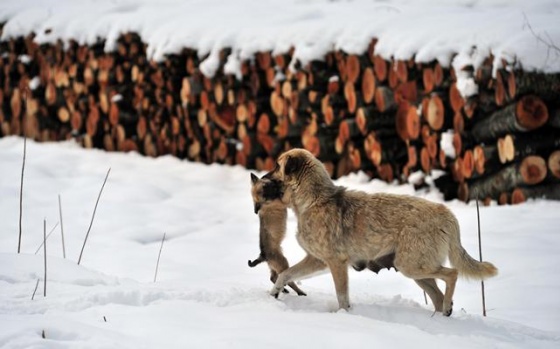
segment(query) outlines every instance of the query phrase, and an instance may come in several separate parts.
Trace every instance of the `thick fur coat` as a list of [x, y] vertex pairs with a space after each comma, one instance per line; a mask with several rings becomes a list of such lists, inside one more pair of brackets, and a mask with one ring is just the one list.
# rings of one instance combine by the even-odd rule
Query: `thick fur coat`
[[[437, 311], [449, 316], [452, 311], [452, 299], [458, 275], [476, 279], [484, 279], [497, 274], [497, 270], [491, 263], [475, 261], [461, 245], [458, 220], [446, 206], [411, 196], [384, 194], [369, 194], [334, 185], [321, 162], [305, 149], [293, 149], [281, 155], [274, 170], [268, 173], [265, 178], [281, 181], [289, 199], [289, 205], [294, 211], [298, 220], [297, 240], [308, 255], [299, 263], [281, 273], [271, 293], [277, 296], [280, 289], [288, 282], [299, 279], [325, 268], [331, 269], [340, 308], [347, 309], [350, 305], [348, 291], [348, 266], [353, 266], [357, 269], [368, 267], [376, 272], [383, 267], [394, 267], [404, 275], [413, 279], [430, 297]], [[445, 295], [438, 288], [435, 279], [442, 279], [446, 284]], [[452, 268], [442, 266], [448, 258]]]

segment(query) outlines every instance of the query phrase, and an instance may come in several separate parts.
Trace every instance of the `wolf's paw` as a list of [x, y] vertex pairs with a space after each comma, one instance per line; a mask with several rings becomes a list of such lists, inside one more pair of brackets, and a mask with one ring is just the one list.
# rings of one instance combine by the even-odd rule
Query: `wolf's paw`
[[278, 298], [278, 297], [280, 293], [283, 288], [279, 288], [273, 287], [274, 288], [270, 291], [270, 295], [276, 298]]
[[447, 308], [444, 304], [444, 308], [442, 312], [443, 315], [448, 317], [451, 316], [451, 315], [453, 311], [452, 306], [453, 308], [453, 302], [451, 302], [451, 303]]
[[308, 295], [304, 292], [302, 291], [298, 291], [300, 292], [297, 292], [298, 296], [306, 296]]
[[282, 293], [288, 294], [289, 292], [289, 290], [285, 288], [283, 288]]

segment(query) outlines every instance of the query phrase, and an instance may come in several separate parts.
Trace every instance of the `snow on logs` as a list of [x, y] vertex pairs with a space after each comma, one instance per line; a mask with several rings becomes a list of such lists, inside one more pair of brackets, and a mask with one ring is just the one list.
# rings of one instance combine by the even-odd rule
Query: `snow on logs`
[[334, 179], [357, 170], [386, 181], [407, 181], [410, 173], [442, 174], [433, 181], [447, 199], [495, 201], [502, 203], [518, 203], [537, 196], [560, 200], [560, 75], [529, 72], [505, 66], [495, 70], [489, 57], [480, 67], [464, 66], [460, 74], [470, 76], [478, 86], [477, 94], [463, 98], [457, 72], [434, 61], [421, 63], [410, 60], [385, 59], [375, 52], [376, 40], [372, 40], [367, 52], [358, 55], [337, 51], [328, 52], [323, 59], [304, 64], [292, 61], [293, 50], [280, 54], [259, 51], [250, 59], [240, 62], [240, 78], [225, 72], [224, 67], [231, 50], [223, 49], [219, 58], [220, 66], [213, 77], [204, 76], [199, 68], [203, 59], [196, 51], [187, 48], [158, 62], [147, 60], [146, 46], [137, 34], [127, 33], [120, 36], [115, 52], [104, 52], [104, 41], [88, 47], [75, 42], [37, 45], [31, 36], [1, 42], [0, 75], [0, 136], [24, 134], [38, 141], [76, 139], [85, 147], [96, 147], [111, 151], [136, 151], [148, 156], [169, 154], [194, 161], [239, 165], [260, 170], [270, 170], [280, 152], [296, 147], [305, 147], [321, 160]]

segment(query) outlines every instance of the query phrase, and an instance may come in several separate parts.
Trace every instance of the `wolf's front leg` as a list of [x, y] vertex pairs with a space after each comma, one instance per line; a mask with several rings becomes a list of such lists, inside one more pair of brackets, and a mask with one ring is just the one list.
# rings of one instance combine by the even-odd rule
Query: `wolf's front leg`
[[334, 281], [337, 297], [339, 305], [339, 309], [349, 310], [350, 306], [348, 290], [348, 268], [347, 264], [339, 261], [328, 261], [327, 263], [331, 272]]
[[327, 267], [324, 262], [308, 254], [303, 260], [279, 274], [275, 284], [271, 291], [271, 295], [277, 298], [279, 294], [289, 282], [298, 280], [319, 271], [323, 270]]

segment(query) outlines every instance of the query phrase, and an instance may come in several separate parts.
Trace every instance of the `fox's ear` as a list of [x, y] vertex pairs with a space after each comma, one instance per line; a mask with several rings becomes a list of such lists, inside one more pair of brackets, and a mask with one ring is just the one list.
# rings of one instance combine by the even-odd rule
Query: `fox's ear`
[[303, 166], [305, 161], [302, 157], [298, 156], [290, 156], [286, 159], [284, 169], [284, 175], [290, 175], [299, 172]]
[[254, 185], [259, 179], [258, 176], [257, 176], [253, 173], [249, 174], [251, 175], [251, 181]]

